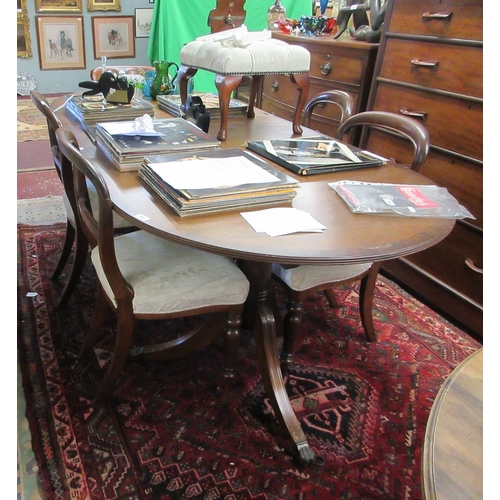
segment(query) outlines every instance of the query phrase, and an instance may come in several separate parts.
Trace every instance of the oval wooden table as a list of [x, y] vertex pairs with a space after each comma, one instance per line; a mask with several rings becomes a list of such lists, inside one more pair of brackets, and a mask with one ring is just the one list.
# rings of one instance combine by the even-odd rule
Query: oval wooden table
[[438, 392], [430, 413], [425, 435], [422, 454], [422, 487], [425, 500], [479, 500], [483, 498], [483, 469], [482, 465], [483, 439], [483, 352], [481, 348], [457, 366]]
[[[314, 456], [288, 398], [280, 369], [274, 317], [268, 297], [272, 263], [328, 265], [382, 261], [418, 252], [436, 244], [450, 233], [454, 225], [454, 220], [430, 218], [412, 218], [353, 214], [344, 202], [326, 183], [343, 179], [408, 184], [432, 184], [427, 178], [406, 168], [389, 163], [381, 167], [295, 178], [302, 182], [292, 205], [309, 213], [328, 228], [324, 233], [305, 233], [274, 237], [255, 232], [238, 211], [180, 218], [138, 178], [137, 172], [119, 172], [99, 148], [92, 143], [77, 120], [63, 108], [58, 114], [63, 124], [75, 133], [84, 154], [102, 173], [107, 183], [115, 210], [123, 217], [142, 229], [158, 236], [207, 251], [240, 259], [251, 286], [245, 317], [246, 324], [252, 326], [263, 383], [282, 431], [290, 443], [293, 454], [303, 463], [312, 462]], [[229, 124], [231, 131], [222, 147], [244, 147], [246, 141], [274, 138], [292, 138], [290, 122], [257, 109], [255, 118], [232, 117]], [[318, 135], [314, 130], [304, 128], [303, 137]], [[214, 119], [210, 125], [210, 131], [218, 130], [219, 122]], [[169, 117], [165, 112], [156, 109], [155, 117]], [[64, 102], [62, 98], [53, 103], [54, 109]]]

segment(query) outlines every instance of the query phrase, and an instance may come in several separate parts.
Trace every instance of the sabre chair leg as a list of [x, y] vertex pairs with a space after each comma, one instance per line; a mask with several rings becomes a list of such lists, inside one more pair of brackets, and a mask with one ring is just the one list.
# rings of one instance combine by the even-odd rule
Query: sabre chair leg
[[289, 300], [287, 303], [287, 312], [284, 319], [283, 336], [283, 344], [281, 358], [281, 368], [283, 377], [288, 371], [289, 365], [292, 363], [295, 342], [302, 319], [303, 305], [301, 301], [295, 301]]
[[94, 312], [90, 328], [79, 354], [79, 359], [88, 354], [96, 342], [98, 336], [101, 331], [104, 321], [109, 311], [109, 306], [106, 299], [104, 291], [99, 283], [98, 283]]
[[50, 278], [52, 281], [56, 281], [60, 276], [66, 265], [70, 256], [76, 232], [72, 224], [67, 219], [66, 226], [66, 232], [62, 251], [57, 265]]
[[375, 286], [378, 274], [381, 264], [379, 263], [373, 263], [367, 275], [362, 278], [360, 286], [359, 306], [362, 324], [368, 341], [373, 342], [377, 342], [377, 336], [374, 328], [373, 319], [373, 299]]
[[134, 325], [135, 323], [133, 314], [123, 314], [118, 309], [117, 316], [117, 334], [113, 353], [108, 370], [93, 400], [93, 405], [97, 404], [108, 395], [115, 384], [124, 366], [129, 355], [132, 344]]
[[57, 304], [58, 307], [64, 307], [67, 303], [70, 297], [79, 281], [88, 256], [88, 243], [85, 237], [78, 231], [76, 238], [74, 258], [67, 282]]

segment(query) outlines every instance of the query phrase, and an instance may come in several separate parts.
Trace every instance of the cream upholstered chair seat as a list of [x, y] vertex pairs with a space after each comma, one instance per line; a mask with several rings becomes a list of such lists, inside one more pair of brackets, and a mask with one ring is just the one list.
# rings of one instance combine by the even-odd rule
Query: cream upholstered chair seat
[[[92, 352], [110, 309], [116, 314], [116, 333], [114, 349], [103, 380], [93, 396], [94, 405], [107, 395], [117, 380], [129, 356], [140, 356], [144, 359], [170, 359], [188, 354], [202, 348], [220, 334], [224, 334], [225, 358], [225, 377], [234, 377], [243, 309], [251, 285], [232, 257], [216, 255], [159, 237], [142, 230], [131, 232], [117, 236], [113, 224], [114, 208], [107, 185], [101, 173], [82, 153], [75, 137], [70, 131], [59, 128], [56, 132], [63, 168], [73, 173], [76, 213], [91, 249], [91, 258], [97, 277], [97, 298], [91, 325], [80, 354], [80, 358]], [[171, 339], [166, 326], [167, 341], [159, 342], [155, 339], [136, 339], [143, 345], [133, 345], [135, 320], [170, 320], [195, 317], [197, 321], [185, 323], [188, 330]], [[98, 201], [98, 210], [93, 209], [89, 202], [89, 182], [94, 186]]]
[[288, 75], [297, 86], [298, 97], [292, 125], [293, 133], [299, 135], [303, 132], [300, 125], [301, 114], [308, 97], [309, 87], [310, 54], [308, 50], [298, 45], [290, 45], [280, 40], [272, 39], [270, 31], [248, 32], [245, 25], [233, 29], [200, 37], [184, 46], [180, 53], [181, 66], [178, 73], [178, 81], [182, 105], [185, 106], [187, 99], [187, 82], [200, 69], [215, 73], [215, 84], [218, 90], [221, 113], [221, 123], [217, 138], [222, 141], [226, 140], [229, 103], [232, 93], [240, 84], [244, 76], [251, 76], [252, 82], [247, 113], [248, 118], [255, 117], [254, 108], [256, 95], [264, 75], [280, 74]]
[[[143, 231], [136, 231], [115, 238], [115, 250], [121, 273], [134, 291], [132, 302], [134, 314], [151, 315], [173, 314], [188, 310], [201, 309], [217, 305], [244, 304], [250, 285], [239, 269], [230, 258], [201, 251], [159, 238]], [[106, 294], [116, 305], [116, 300], [103, 269], [98, 246], [92, 250], [91, 259]]]

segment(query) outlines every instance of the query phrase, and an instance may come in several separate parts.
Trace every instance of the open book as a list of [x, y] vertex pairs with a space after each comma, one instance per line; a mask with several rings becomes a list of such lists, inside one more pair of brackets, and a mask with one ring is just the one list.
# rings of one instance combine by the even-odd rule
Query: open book
[[388, 160], [355, 147], [343, 143], [327, 136], [319, 136], [307, 138], [253, 141], [247, 142], [247, 148], [277, 163], [291, 171], [301, 175], [309, 175], [342, 170], [380, 166]]

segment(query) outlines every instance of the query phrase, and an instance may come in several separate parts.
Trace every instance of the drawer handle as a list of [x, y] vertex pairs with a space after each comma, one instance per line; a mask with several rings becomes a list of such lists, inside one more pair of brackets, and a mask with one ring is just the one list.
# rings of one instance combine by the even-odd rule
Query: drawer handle
[[331, 71], [332, 68], [330, 63], [328, 62], [324, 62], [320, 67], [320, 72], [324, 75], [329, 75]]
[[427, 20], [450, 20], [452, 16], [452, 12], [442, 12], [434, 13], [426, 12], [422, 14], [422, 20], [426, 21]]
[[423, 120], [425, 120], [427, 116], [427, 112], [419, 111], [411, 111], [405, 108], [400, 108], [399, 113], [405, 116], [422, 119]]
[[483, 274], [483, 269], [476, 266], [470, 258], [466, 258], [465, 263], [470, 269], [478, 273]]
[[439, 65], [439, 61], [422, 61], [418, 59], [411, 59], [411, 64], [415, 66], [428, 68], [433, 69], [437, 69], [438, 65]]
[[274, 81], [274, 82], [271, 86], [271, 88], [273, 92], [277, 92], [279, 88], [279, 84], [278, 81]]

